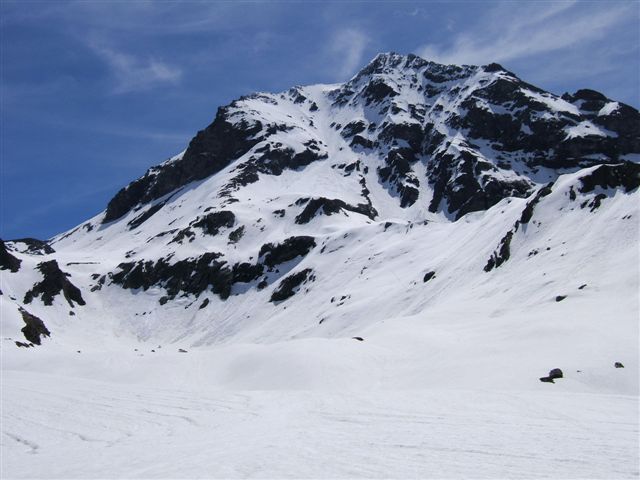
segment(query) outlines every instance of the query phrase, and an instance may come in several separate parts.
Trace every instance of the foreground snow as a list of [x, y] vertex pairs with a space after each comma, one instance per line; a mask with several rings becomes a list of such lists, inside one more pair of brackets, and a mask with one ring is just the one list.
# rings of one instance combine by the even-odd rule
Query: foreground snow
[[[2, 478], [542, 478], [633, 478], [638, 476], [638, 422], [637, 369], [633, 363], [621, 370], [610, 365], [588, 365], [578, 372], [564, 359], [565, 377], [554, 384], [539, 383], [536, 373], [543, 375], [546, 371], [511, 368], [500, 356], [487, 358], [484, 365], [471, 349], [466, 356], [434, 351], [423, 338], [372, 333], [362, 342], [350, 339], [302, 339], [266, 345], [235, 345], [178, 352], [175, 347], [137, 344], [110, 351], [28, 350], [2, 347]], [[491, 375], [501, 363], [503, 371]]]
[[632, 396], [547, 392], [513, 392], [486, 390], [443, 389], [402, 391], [229, 391], [206, 388], [176, 389], [128, 385], [37, 374], [6, 372], [3, 379], [3, 478], [194, 478], [211, 477], [302, 478], [352, 477], [399, 478], [435, 477], [484, 478], [548, 477], [559, 478], [631, 478], [638, 475], [638, 421], [637, 398]]

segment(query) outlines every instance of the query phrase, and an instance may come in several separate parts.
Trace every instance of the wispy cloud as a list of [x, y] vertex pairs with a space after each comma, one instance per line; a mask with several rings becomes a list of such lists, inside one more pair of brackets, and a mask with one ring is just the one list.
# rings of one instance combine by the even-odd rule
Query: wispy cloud
[[334, 59], [335, 69], [335, 75], [337, 80], [345, 80], [349, 77], [354, 74], [357, 68], [362, 66], [363, 54], [370, 41], [369, 36], [360, 30], [352, 28], [343, 29], [333, 33], [333, 37], [329, 45], [329, 55]]
[[130, 127], [125, 128], [113, 125], [105, 124], [89, 125], [82, 125], [75, 122], [71, 122], [64, 124], [58, 122], [57, 126], [74, 130], [79, 130], [109, 136], [148, 140], [163, 143], [186, 142], [194, 135], [186, 132], [174, 132], [156, 131], [144, 128]]
[[[0, 232], [3, 238], [17, 238], [13, 235], [7, 233], [21, 230], [35, 221], [40, 222], [46, 222], [52, 213], [61, 210], [67, 210], [90, 200], [97, 198], [104, 202], [104, 197], [114, 194], [122, 186], [122, 182], [112, 182], [112, 183], [98, 187], [94, 185], [81, 190], [73, 189], [65, 190], [65, 194], [53, 199], [50, 199], [46, 202], [38, 202], [37, 206], [22, 209], [20, 215], [13, 216], [7, 221], [6, 217], [0, 220]], [[68, 219], [65, 220], [66, 225], [61, 227], [64, 229], [72, 228], [76, 222], [79, 223], [81, 219], [86, 218], [87, 213], [83, 212], [78, 218], [78, 220]], [[97, 208], [96, 211], [87, 214], [91, 215], [97, 214], [99, 210]]]
[[174, 142], [187, 143], [194, 134], [182, 131], [175, 131], [171, 132], [146, 128], [130, 122], [123, 126], [120, 122], [106, 122], [98, 120], [89, 123], [80, 121], [76, 119], [65, 119], [58, 114], [40, 113], [37, 118], [38, 123], [50, 128], [62, 129], [77, 132], [84, 132], [112, 137], [130, 138], [134, 139], [147, 140], [162, 143], [176, 143]]
[[8, 11], [8, 22], [28, 21], [41, 19], [54, 18], [60, 22], [72, 24], [83, 30], [119, 33], [127, 35], [133, 32], [138, 35], [160, 34], [165, 35], [207, 33], [213, 31], [236, 31], [241, 27], [249, 25], [256, 28], [264, 24], [269, 12], [279, 7], [265, 2], [200, 1], [196, 0], [187, 2], [142, 0], [130, 1], [112, 1], [60, 0], [56, 2], [39, 2], [39, 9], [13, 8]]
[[453, 37], [445, 44], [430, 43], [417, 49], [417, 53], [425, 58], [444, 63], [467, 64], [478, 64], [518, 60], [536, 55], [554, 52], [593, 42], [604, 37], [619, 24], [638, 15], [636, 3], [620, 4], [587, 4], [569, 1], [553, 3], [502, 3], [497, 5], [484, 17], [478, 21], [476, 25]]
[[113, 93], [118, 94], [147, 90], [165, 84], [178, 84], [182, 77], [182, 70], [178, 67], [170, 65], [153, 57], [143, 59], [127, 53], [121, 52], [109, 47], [92, 42], [89, 46], [108, 66], [114, 81]]

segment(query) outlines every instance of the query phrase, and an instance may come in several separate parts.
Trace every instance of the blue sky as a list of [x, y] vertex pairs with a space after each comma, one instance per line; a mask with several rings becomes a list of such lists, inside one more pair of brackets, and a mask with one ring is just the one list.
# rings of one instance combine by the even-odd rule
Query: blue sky
[[268, 2], [147, 2], [125, 1], [48, 2], [1, 0], [1, 64], [0, 236], [5, 239], [29, 236], [47, 238], [72, 227], [101, 211], [117, 190], [144, 173], [146, 169], [183, 150], [193, 135], [212, 121], [217, 107], [252, 91], [280, 91], [294, 85], [344, 81], [381, 51], [411, 52], [442, 63], [484, 64], [497, 61], [529, 82], [558, 94], [588, 87], [638, 108], [640, 101], [640, 3], [635, 1], [613, 2]]

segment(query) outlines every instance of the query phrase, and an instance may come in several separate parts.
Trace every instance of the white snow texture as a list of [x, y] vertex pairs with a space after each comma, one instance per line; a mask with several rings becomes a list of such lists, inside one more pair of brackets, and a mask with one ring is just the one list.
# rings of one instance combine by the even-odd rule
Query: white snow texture
[[[533, 193], [525, 198], [506, 197], [486, 210], [472, 212], [455, 221], [444, 207], [433, 213], [427, 207], [435, 191], [425, 178], [426, 164], [420, 160], [411, 166], [420, 180], [419, 201], [403, 209], [394, 186], [378, 180], [379, 151], [353, 148], [334, 126], [355, 121], [413, 123], [409, 105], [422, 104], [435, 129], [448, 136], [450, 152], [469, 149], [466, 138], [446, 123], [447, 112], [463, 110], [447, 97], [426, 98], [399, 73], [384, 78], [399, 94], [393, 100], [399, 108], [380, 115], [363, 101], [335, 106], [336, 85], [299, 86], [295, 91], [250, 96], [234, 103], [230, 116], [240, 122], [289, 125], [269, 138], [298, 153], [309, 140], [316, 140], [328, 158], [274, 175], [259, 173], [259, 180], [232, 191], [233, 203], [218, 194], [237, 173], [236, 168], [263, 146], [262, 142], [215, 174], [132, 210], [116, 221], [102, 224], [105, 212], [50, 242], [56, 253], [36, 255], [22, 242], [6, 242], [10, 253], [22, 261], [19, 272], [0, 272], [2, 423], [0, 477], [5, 478], [638, 478], [639, 192], [610, 187], [581, 192], [582, 180], [599, 167], [560, 170], [542, 167], [526, 174]], [[227, 263], [256, 262], [261, 245], [303, 235], [313, 236], [317, 245], [308, 254], [277, 266], [277, 279], [311, 268], [314, 276], [285, 301], [269, 302], [280, 280], [258, 289], [259, 279], [235, 283], [227, 300], [211, 292], [180, 295], [161, 305], [165, 285], [129, 290], [108, 280], [122, 262], [153, 261], [170, 256], [173, 263], [209, 252], [222, 252]], [[23, 297], [42, 277], [36, 265], [53, 258], [81, 292], [87, 305], [71, 307], [61, 293], [49, 307], [38, 297], [26, 305]], [[301, 198], [337, 198], [352, 206], [363, 202], [361, 178], [366, 184], [376, 218], [343, 209], [331, 216], [320, 210], [307, 224], [293, 221], [305, 207], [295, 202]], [[237, 224], [212, 237], [196, 230], [192, 241], [174, 242], [163, 232], [184, 229], [207, 209], [233, 211]], [[531, 219], [512, 232], [509, 260], [487, 272], [484, 267], [539, 191], [552, 182], [551, 192], [536, 203]], [[14, 341], [23, 341], [21, 307], [42, 319], [51, 333], [38, 347], [17, 348]], [[479, 70], [447, 85], [465, 92], [507, 75]], [[525, 173], [526, 152], [512, 152], [510, 168], [495, 167], [491, 178], [511, 180]], [[554, 115], [578, 113], [577, 106], [552, 95], [528, 92]], [[586, 121], [566, 129], [566, 137], [615, 138], [615, 134]], [[166, 204], [136, 229], [127, 225], [147, 209], [166, 200]], [[493, 162], [495, 153], [489, 143], [476, 142], [478, 154]], [[538, 380], [559, 367], [565, 376], [550, 384]], [[245, 226], [241, 239], [231, 243], [227, 235], [239, 225]], [[336, 165], [358, 162], [362, 167], [350, 175]], [[614, 115], [620, 104], [610, 101], [598, 114]], [[182, 161], [183, 151], [157, 168]], [[108, 281], [94, 290], [101, 275]], [[298, 92], [307, 100], [296, 104]]]

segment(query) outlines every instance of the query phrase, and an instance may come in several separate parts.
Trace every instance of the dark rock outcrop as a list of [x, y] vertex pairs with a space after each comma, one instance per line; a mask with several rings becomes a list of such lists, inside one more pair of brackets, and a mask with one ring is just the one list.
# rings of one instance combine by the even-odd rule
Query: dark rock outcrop
[[264, 267], [261, 263], [255, 264], [245, 263], [238, 263], [233, 266], [232, 271], [232, 278], [234, 283], [248, 283], [260, 277], [264, 272]]
[[24, 303], [29, 304], [36, 297], [40, 296], [44, 304], [49, 306], [53, 304], [53, 299], [61, 292], [71, 307], [75, 307], [74, 302], [80, 305], [85, 305], [80, 289], [71, 283], [67, 277], [71, 276], [60, 269], [56, 260], [52, 260], [38, 264], [37, 268], [43, 275], [43, 280], [37, 283], [25, 294]]
[[549, 373], [549, 377], [554, 379], [563, 378], [563, 374], [562, 370], [558, 368], [553, 368]]
[[262, 129], [262, 125], [258, 122], [250, 124], [244, 121], [234, 123], [229, 120], [229, 110], [233, 103], [228, 107], [220, 108], [213, 123], [198, 133], [191, 141], [181, 160], [167, 163], [149, 169], [145, 175], [118, 192], [108, 204], [103, 223], [111, 222], [123, 216], [139, 204], [155, 200], [191, 182], [204, 179], [216, 173], [225, 167], [232, 161], [245, 153], [261, 140], [256, 136]]
[[300, 286], [308, 281], [314, 281], [315, 277], [312, 273], [313, 269], [308, 268], [284, 278], [273, 292], [270, 299], [270, 302], [280, 302], [292, 297]]
[[377, 212], [370, 204], [359, 204], [355, 206], [348, 204], [340, 199], [330, 199], [321, 197], [310, 199], [302, 199], [308, 201], [304, 209], [295, 219], [295, 223], [300, 224], [307, 224], [318, 214], [330, 215], [338, 213], [345, 210], [364, 215], [373, 220], [377, 216]]
[[[108, 275], [112, 282], [126, 289], [148, 289], [153, 286], [159, 286], [165, 289], [168, 294], [160, 298], [160, 303], [164, 304], [180, 295], [192, 295], [199, 296], [202, 292], [210, 290], [224, 300], [228, 298], [235, 283], [249, 283], [258, 279], [264, 274], [265, 266], [271, 271], [278, 265], [307, 254], [316, 244], [313, 237], [300, 236], [288, 238], [280, 244], [266, 244], [262, 246], [259, 255], [261, 260], [254, 264], [246, 262], [228, 265], [226, 261], [221, 260], [222, 254], [215, 252], [206, 253], [195, 258], [190, 258], [171, 263], [171, 255], [156, 261], [144, 261], [121, 263], [117, 271]], [[256, 287], [260, 290], [270, 284], [266, 278]], [[206, 300], [200, 308], [206, 307], [209, 302]]]
[[221, 211], [210, 213], [199, 218], [194, 222], [190, 224], [193, 227], [202, 229], [205, 234], [214, 236], [218, 234], [221, 229], [226, 228], [232, 228], [235, 223], [235, 215], [230, 211]]
[[22, 252], [34, 255], [46, 255], [55, 253], [55, 250], [51, 246], [48, 241], [41, 240], [34, 238], [22, 238], [13, 240], [14, 243], [21, 243], [25, 244], [27, 248]]
[[304, 256], [308, 254], [310, 250], [316, 246], [315, 238], [308, 236], [294, 236], [286, 239], [281, 243], [275, 245], [271, 243], [264, 244], [261, 248], [258, 256], [263, 259], [264, 266], [272, 267], [294, 259], [299, 256]]
[[449, 213], [454, 213], [457, 220], [468, 213], [488, 209], [506, 197], [525, 197], [531, 193], [532, 186], [525, 178], [508, 179], [499, 179], [483, 172], [490, 172], [496, 169], [493, 165], [484, 161], [472, 153], [466, 150], [461, 152], [456, 156], [449, 154], [439, 154], [435, 156], [428, 166], [434, 190], [434, 195], [429, 206], [430, 211], [435, 212], [444, 207], [441, 203], [442, 199], [447, 201], [447, 209]]
[[136, 217], [127, 223], [130, 230], [135, 229], [145, 222], [161, 209], [165, 204], [165, 202], [160, 202], [146, 210], [146, 211]]
[[21, 330], [25, 338], [26, 339], [33, 344], [37, 345], [41, 345], [41, 337], [50, 337], [50, 332], [40, 318], [28, 312], [27, 310], [20, 308], [19, 310], [26, 325]]
[[415, 154], [411, 149], [405, 148], [396, 148], [389, 151], [385, 161], [385, 166], [379, 167], [377, 171], [380, 180], [383, 184], [388, 183], [392, 190], [395, 190], [400, 195], [400, 204], [402, 208], [410, 207], [418, 200], [420, 183], [415, 173], [411, 167], [411, 163], [416, 160]]
[[208, 252], [198, 257], [181, 260], [170, 264], [170, 257], [162, 258], [156, 262], [150, 261], [129, 262], [118, 265], [119, 271], [110, 275], [112, 282], [128, 289], [140, 289], [146, 290], [153, 286], [161, 285], [166, 291], [168, 299], [172, 299], [181, 294], [192, 294], [196, 296], [209, 289], [223, 300], [229, 297], [233, 280], [232, 270], [227, 266], [226, 262], [217, 260], [223, 255], [215, 252]]
[[527, 224], [531, 219], [533, 215], [535, 207], [540, 201], [544, 197], [549, 195], [552, 191], [552, 184], [550, 183], [538, 191], [533, 199], [528, 202], [522, 212], [520, 219], [520, 224]]
[[371, 80], [361, 92], [361, 96], [366, 99], [366, 104], [369, 105], [375, 103], [379, 103], [385, 99], [399, 95], [396, 91], [381, 78]]
[[563, 378], [563, 373], [561, 369], [557, 368], [550, 370], [548, 377], [541, 377], [539, 380], [542, 382], [551, 383], [555, 383], [555, 379]]
[[328, 158], [328, 154], [321, 148], [316, 140], [310, 140], [304, 144], [305, 149], [296, 153], [293, 149], [286, 147], [279, 143], [274, 144], [268, 143], [255, 150], [255, 155], [251, 156], [249, 160], [243, 163], [234, 169], [235, 175], [231, 181], [219, 193], [223, 197], [229, 197], [233, 191], [259, 180], [259, 173], [278, 176], [286, 170], [294, 170], [302, 168], [314, 162]]
[[[235, 225], [235, 215], [230, 211], [221, 211], [203, 215], [190, 222], [189, 226], [180, 230], [169, 243], [177, 243], [182, 244], [187, 238], [189, 242], [193, 241], [196, 237], [195, 229], [200, 229], [206, 235], [216, 236], [222, 229], [231, 228]], [[244, 229], [242, 225], [237, 233], [238, 239], [242, 236]]]
[[493, 269], [499, 267], [510, 258], [510, 244], [514, 234], [515, 230], [510, 230], [501, 240], [498, 249], [492, 254], [484, 268], [484, 272], [489, 272]]
[[19, 271], [20, 267], [22, 261], [14, 256], [8, 251], [4, 242], [0, 238], [0, 270], [8, 270], [14, 273]]
[[425, 283], [431, 280], [436, 277], [436, 272], [434, 271], [429, 271], [424, 275], [423, 282]]
[[356, 120], [358, 121], [353, 121], [344, 126], [341, 132], [341, 136], [346, 139], [358, 134], [366, 130], [367, 126], [365, 122], [361, 120]]
[[533, 198], [525, 206], [521, 214], [520, 219], [515, 222], [513, 228], [507, 232], [500, 242], [497, 250], [492, 254], [484, 268], [484, 272], [488, 272], [495, 268], [499, 267], [510, 258], [511, 252], [511, 241], [521, 225], [525, 225], [529, 223], [533, 215], [536, 206], [542, 198], [549, 195], [552, 191], [552, 182], [539, 190]]
[[228, 237], [229, 243], [235, 244], [236, 243], [244, 236], [245, 227], [242, 225], [230, 232]]
[[640, 186], [640, 164], [632, 162], [624, 162], [617, 164], [606, 164], [596, 167], [591, 173], [580, 178], [583, 187], [579, 189], [581, 193], [588, 193], [594, 191], [597, 186], [605, 189], [612, 188], [622, 188], [626, 194]]

